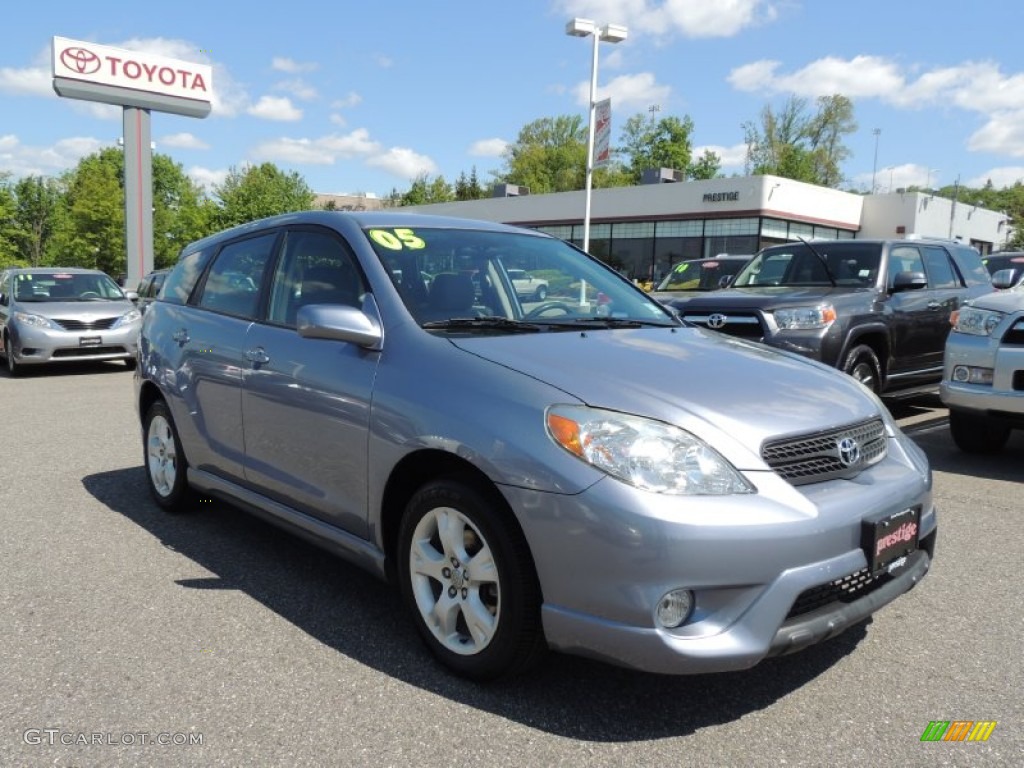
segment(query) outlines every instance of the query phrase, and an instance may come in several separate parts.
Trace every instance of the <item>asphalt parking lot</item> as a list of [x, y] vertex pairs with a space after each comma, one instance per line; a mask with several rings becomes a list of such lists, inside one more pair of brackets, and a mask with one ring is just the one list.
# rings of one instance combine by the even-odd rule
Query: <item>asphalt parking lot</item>
[[[221, 502], [205, 502], [194, 514], [177, 517], [161, 513], [146, 492], [137, 419], [131, 405], [132, 375], [120, 364], [42, 371], [17, 380], [0, 373], [0, 607], [0, 766], [63, 765], [629, 766], [1021, 765], [1024, 761], [1024, 592], [1018, 587], [1024, 550], [1024, 434], [1015, 434], [1003, 455], [981, 458], [959, 454], [949, 438], [941, 405], [934, 396], [892, 404], [893, 413], [931, 457], [940, 522], [937, 557], [930, 576], [917, 588], [843, 636], [796, 655], [774, 659], [742, 673], [658, 678], [556, 654], [531, 676], [484, 687], [453, 678], [431, 661], [390, 586]], [[921, 742], [922, 732], [934, 720], [996, 721], [987, 742]]]

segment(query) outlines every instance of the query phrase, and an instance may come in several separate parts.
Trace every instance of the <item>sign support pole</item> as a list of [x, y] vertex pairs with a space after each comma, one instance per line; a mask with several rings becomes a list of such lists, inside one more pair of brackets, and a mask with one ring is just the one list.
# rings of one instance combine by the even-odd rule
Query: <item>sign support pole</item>
[[153, 239], [152, 152], [151, 135], [151, 116], [149, 110], [125, 105], [123, 109], [123, 138], [125, 185], [126, 289], [132, 290], [154, 268]]

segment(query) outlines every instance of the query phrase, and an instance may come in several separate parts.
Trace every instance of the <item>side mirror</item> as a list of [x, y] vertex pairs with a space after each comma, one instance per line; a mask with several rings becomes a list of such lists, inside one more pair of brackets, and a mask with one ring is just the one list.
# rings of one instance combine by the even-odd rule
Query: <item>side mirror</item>
[[299, 309], [297, 315], [297, 333], [304, 338], [344, 341], [363, 347], [376, 350], [380, 350], [383, 337], [383, 330], [379, 319], [355, 307], [344, 305], [307, 305]]
[[893, 292], [899, 292], [911, 290], [919, 290], [927, 287], [927, 278], [923, 272], [901, 272], [894, 275]]
[[138, 303], [139, 296], [136, 291], [125, 291], [125, 297], [134, 303]]
[[1003, 290], [1011, 288], [1016, 284], [1018, 276], [1017, 269], [1010, 268], [997, 271], [991, 276], [991, 283], [994, 288], [999, 290]]

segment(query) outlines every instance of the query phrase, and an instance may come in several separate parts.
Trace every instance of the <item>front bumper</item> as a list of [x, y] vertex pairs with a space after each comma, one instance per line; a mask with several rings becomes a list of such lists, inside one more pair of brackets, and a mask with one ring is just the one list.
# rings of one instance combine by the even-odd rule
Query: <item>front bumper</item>
[[[945, 351], [943, 379], [939, 391], [942, 402], [950, 408], [1002, 416], [1014, 415], [1024, 420], [1024, 372], [1024, 346], [1000, 344], [997, 338], [973, 336], [962, 334], [950, 334]], [[972, 384], [953, 380], [953, 369], [959, 365], [993, 369], [992, 385]]]
[[15, 362], [20, 365], [28, 365], [52, 363], [135, 359], [137, 352], [140, 322], [135, 321], [118, 328], [92, 331], [71, 331], [20, 324], [10, 330]]
[[[509, 491], [514, 509], [527, 510], [525, 524], [544, 596], [542, 618], [549, 645], [559, 650], [649, 672], [679, 675], [747, 669], [767, 657], [795, 651], [838, 634], [916, 585], [930, 568], [938, 528], [927, 467], [918, 449], [902, 437], [890, 441], [890, 457], [852, 480], [834, 480], [796, 489], [772, 473], [747, 473], [760, 492], [747, 496], [677, 498], [642, 493], [611, 480], [603, 480], [584, 493], [541, 501], [527, 492]], [[875, 513], [894, 512], [913, 506], [921, 507], [919, 549], [897, 574], [870, 579], [861, 540], [862, 520]], [[655, 620], [656, 605], [668, 591], [692, 589], [696, 605], [690, 620], [674, 630], [660, 627]]]

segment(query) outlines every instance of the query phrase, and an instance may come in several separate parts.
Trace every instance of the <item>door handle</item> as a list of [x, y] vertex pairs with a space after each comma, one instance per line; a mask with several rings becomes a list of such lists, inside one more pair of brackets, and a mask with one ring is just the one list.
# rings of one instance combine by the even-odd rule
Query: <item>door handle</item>
[[942, 307], [942, 306], [941, 302], [936, 301], [932, 301], [927, 304], [929, 309], [938, 309]]
[[186, 329], [182, 328], [172, 334], [172, 339], [180, 345], [182, 346], [190, 341], [190, 338]]
[[270, 358], [262, 347], [257, 347], [247, 350], [244, 354], [245, 358], [249, 361], [257, 365], [265, 364], [270, 362]]

